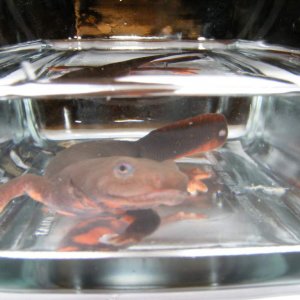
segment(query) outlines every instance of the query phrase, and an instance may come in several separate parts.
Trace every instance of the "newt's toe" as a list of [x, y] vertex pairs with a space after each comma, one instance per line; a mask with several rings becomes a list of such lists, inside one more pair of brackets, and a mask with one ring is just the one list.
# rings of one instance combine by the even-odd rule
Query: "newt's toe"
[[191, 195], [196, 195], [200, 192], [202, 193], [206, 193], [208, 190], [208, 188], [206, 184], [201, 181], [192, 179], [194, 180], [189, 181], [188, 185], [187, 190]]
[[199, 193], [205, 193], [208, 191], [208, 187], [207, 186], [202, 180], [204, 180], [212, 177], [212, 173], [207, 171], [202, 170], [199, 168], [194, 168], [188, 172], [189, 180], [187, 191], [192, 195], [196, 195]]

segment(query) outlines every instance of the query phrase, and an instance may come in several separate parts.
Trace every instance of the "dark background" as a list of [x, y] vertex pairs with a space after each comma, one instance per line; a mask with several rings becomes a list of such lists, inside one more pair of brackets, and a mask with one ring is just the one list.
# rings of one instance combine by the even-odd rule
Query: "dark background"
[[[264, 40], [271, 43], [300, 47], [300, 1], [296, 0], [213, 0], [209, 1], [197, 0], [171, 0], [151, 1], [144, 0], [136, 1], [122, 1], [125, 6], [128, 2], [136, 15], [143, 6], [152, 5], [153, 10], [146, 8], [149, 13], [148, 18], [153, 19], [153, 24], [168, 16], [173, 17], [173, 26], [178, 34], [181, 30], [182, 38], [193, 38], [200, 35], [207, 38], [226, 39], [235, 39]], [[0, 5], [0, 45], [12, 44], [39, 39], [61, 39], [71, 37], [77, 34], [78, 25], [86, 28], [97, 29], [95, 24], [105, 18], [105, 10], [109, 4], [110, 10], [110, 19], [115, 4], [116, 19], [120, 16], [116, 13], [122, 9], [121, 2], [114, 0], [109, 1], [93, 0], [1, 0]], [[155, 35], [159, 33], [152, 28], [149, 33]], [[106, 28], [106, 22], [104, 27], [99, 28], [105, 32]], [[189, 27], [194, 26], [193, 32], [189, 31]], [[154, 10], [160, 5], [160, 10]], [[92, 36], [96, 36], [94, 29]], [[105, 33], [97, 35], [103, 37]]]

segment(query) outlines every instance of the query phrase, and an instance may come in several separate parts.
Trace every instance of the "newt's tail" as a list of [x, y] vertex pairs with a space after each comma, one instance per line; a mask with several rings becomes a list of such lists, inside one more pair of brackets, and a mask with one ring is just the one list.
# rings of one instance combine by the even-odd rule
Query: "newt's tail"
[[140, 156], [143, 157], [160, 161], [168, 159], [174, 159], [193, 154], [210, 151], [222, 146], [226, 141], [228, 133], [227, 123], [225, 117], [221, 114], [212, 114], [204, 114], [182, 120], [160, 128], [151, 132], [137, 142], [140, 149]]

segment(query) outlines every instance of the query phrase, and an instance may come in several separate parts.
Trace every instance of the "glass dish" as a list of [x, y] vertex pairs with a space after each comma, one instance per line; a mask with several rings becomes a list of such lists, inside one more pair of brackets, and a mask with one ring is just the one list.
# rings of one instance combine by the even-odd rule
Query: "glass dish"
[[[221, 114], [227, 119], [228, 137], [224, 145], [211, 151], [186, 155], [175, 160], [180, 168], [199, 168], [211, 174], [203, 181], [209, 191], [198, 193], [194, 201], [171, 206], [154, 207], [160, 218], [182, 212], [201, 214], [202, 218], [179, 220], [161, 225], [153, 233], [130, 245], [109, 251], [59, 251], [60, 242], [77, 220], [48, 209], [42, 204], [25, 195], [12, 200], [0, 216], [0, 289], [96, 289], [128, 289], [232, 285], [244, 284], [297, 282], [299, 278], [300, 225], [299, 184], [300, 177], [299, 158], [300, 125], [299, 120], [299, 50], [267, 45], [261, 42], [229, 41], [180, 41], [176, 40], [124, 38], [123, 40], [92, 40], [40, 41], [3, 48], [0, 53], [0, 128], [1, 132], [0, 179], [3, 184], [27, 172], [42, 176], [48, 163], [60, 151], [80, 142], [97, 140], [136, 141], [151, 131], [183, 119], [205, 114]], [[164, 145], [156, 145], [153, 151], [159, 152]]]

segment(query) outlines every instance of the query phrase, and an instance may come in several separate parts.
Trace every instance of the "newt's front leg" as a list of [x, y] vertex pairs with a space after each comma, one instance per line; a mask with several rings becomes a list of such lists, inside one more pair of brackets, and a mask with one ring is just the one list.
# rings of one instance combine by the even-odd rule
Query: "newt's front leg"
[[199, 193], [205, 193], [208, 191], [208, 187], [207, 186], [203, 181], [203, 180], [208, 179], [212, 177], [212, 173], [207, 171], [205, 171], [199, 168], [194, 168], [190, 170], [185, 172], [189, 179], [187, 190], [190, 194], [195, 195]]
[[91, 250], [89, 251], [104, 250], [116, 250], [136, 243], [146, 236], [150, 234], [156, 230], [160, 223], [160, 218], [157, 213], [150, 209], [144, 210], [129, 211], [119, 216], [101, 216], [85, 219], [76, 224], [70, 231], [63, 240], [60, 245], [59, 251], [84, 251]]
[[[187, 190], [192, 196], [188, 199], [196, 202], [199, 198], [195, 196], [199, 194], [203, 194], [208, 192], [208, 186], [202, 181], [208, 179], [214, 176], [212, 172], [201, 169], [197, 167], [198, 168], [181, 168], [181, 171], [186, 174], [188, 178]], [[161, 218], [161, 224], [163, 225], [179, 221], [186, 220], [199, 220], [207, 218], [205, 214], [193, 212], [178, 211], [180, 212], [165, 216]]]
[[31, 174], [28, 174], [21, 176], [11, 180], [7, 183], [0, 186], [0, 214], [12, 199], [20, 196], [26, 194], [36, 201], [40, 202], [44, 202], [45, 198], [46, 200], [51, 190], [47, 179], [44, 178], [37, 175]]

